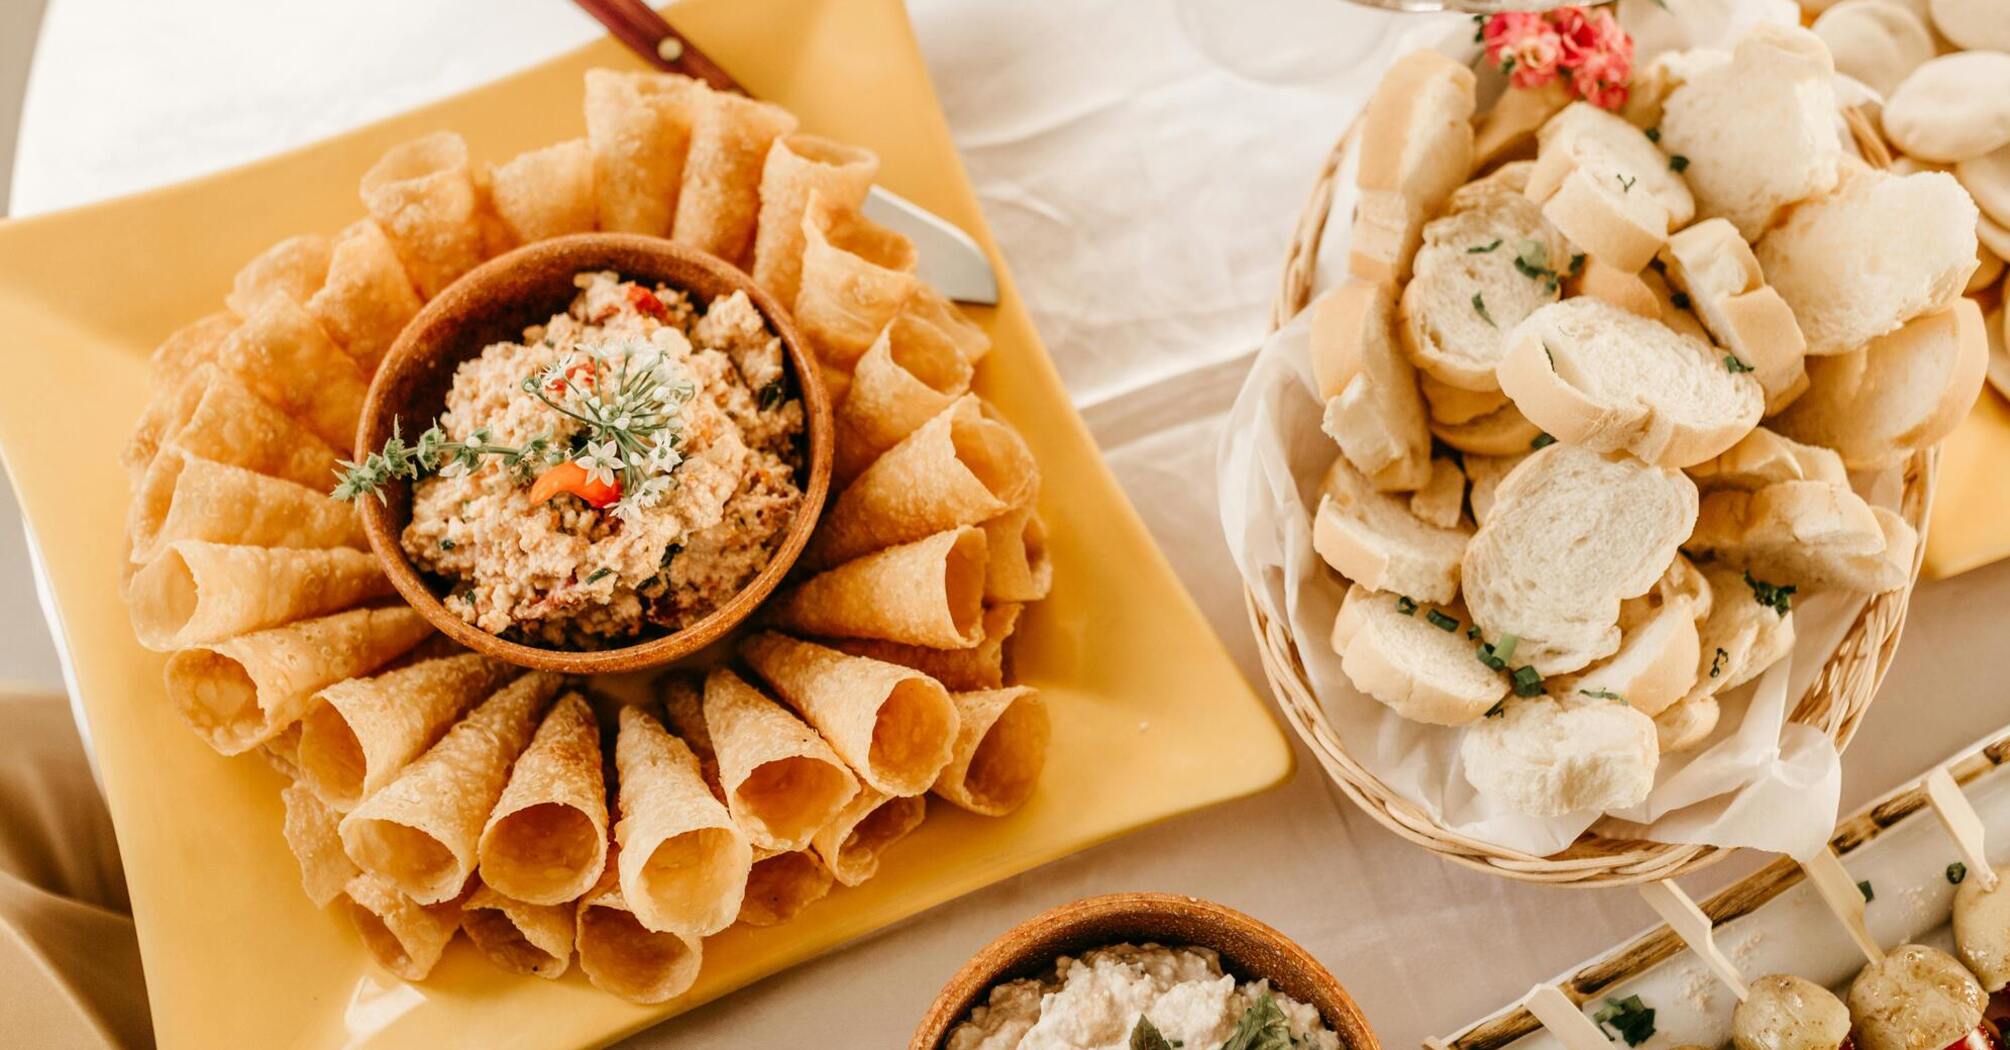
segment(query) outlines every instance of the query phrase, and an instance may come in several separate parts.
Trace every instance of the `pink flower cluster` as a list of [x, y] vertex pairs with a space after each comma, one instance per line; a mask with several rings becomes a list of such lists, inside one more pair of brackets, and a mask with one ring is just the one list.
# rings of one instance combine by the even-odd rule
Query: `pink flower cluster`
[[1560, 77], [1573, 94], [1603, 108], [1616, 109], [1626, 102], [1633, 55], [1633, 42], [1607, 8], [1592, 11], [1572, 6], [1545, 12], [1505, 12], [1481, 19], [1479, 39], [1485, 46], [1486, 58], [1508, 75], [1514, 88], [1537, 89]]

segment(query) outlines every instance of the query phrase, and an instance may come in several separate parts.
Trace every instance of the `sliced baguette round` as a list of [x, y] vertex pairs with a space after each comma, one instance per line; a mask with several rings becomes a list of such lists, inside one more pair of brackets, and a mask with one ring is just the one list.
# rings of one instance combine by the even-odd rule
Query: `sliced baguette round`
[[1392, 298], [1387, 286], [1351, 280], [1321, 298], [1315, 306], [1311, 339], [1315, 374], [1322, 391], [1334, 387], [1326, 402], [1323, 426], [1352, 464], [1382, 489], [1410, 491], [1429, 481], [1431, 441], [1414, 369], [1397, 345]]
[[1497, 411], [1508, 403], [1506, 395], [1495, 388], [1485, 391], [1472, 391], [1446, 384], [1425, 372], [1419, 372], [1419, 383], [1430, 419], [1438, 423], [1456, 426], [1469, 423]]
[[1692, 703], [1735, 687], [1755, 677], [1793, 648], [1795, 636], [1792, 613], [1781, 614], [1770, 605], [1758, 603], [1743, 571], [1727, 565], [1706, 562], [1700, 572], [1713, 590], [1714, 601], [1710, 613], [1699, 626], [1699, 660], [1695, 681], [1681, 703]]
[[1539, 696], [1508, 701], [1500, 714], [1471, 725], [1461, 741], [1460, 758], [1466, 780], [1486, 799], [1530, 816], [1553, 817], [1575, 812], [1616, 810], [1640, 804], [1651, 790], [1660, 754], [1654, 720], [1625, 704], [1576, 696]]
[[1468, 501], [1473, 521], [1483, 524], [1491, 510], [1498, 485], [1510, 472], [1531, 454], [1525, 447], [1521, 452], [1508, 455], [1467, 455], [1463, 457], [1464, 469], [1469, 482]]
[[1683, 467], [1715, 457], [1755, 427], [1763, 410], [1763, 390], [1751, 374], [1729, 372], [1717, 348], [1598, 299], [1579, 297], [1541, 308], [1516, 328], [1498, 374], [1503, 389], [1527, 419], [1561, 441], [1600, 451], [1626, 451], [1654, 464]]
[[1763, 426], [1757, 428], [1719, 456], [1686, 469], [1704, 492], [1722, 489], [1755, 490], [1778, 482], [1793, 481], [1818, 481], [1848, 486], [1848, 474], [1843, 460], [1833, 449], [1798, 442]]
[[1762, 23], [1749, 30], [1734, 47], [1731, 61], [1696, 73], [1666, 98], [1660, 126], [1660, 147], [1672, 157], [1685, 157], [1684, 171], [1701, 216], [1727, 218], [1747, 240], [1759, 237], [1790, 205], [1828, 192], [1836, 186], [1842, 149], [1835, 127], [1834, 67], [1827, 46], [1813, 33], [1798, 27]]
[[1571, 693], [1592, 698], [1617, 699], [1652, 717], [1679, 701], [1694, 684], [1698, 661], [1699, 639], [1696, 612], [1689, 601], [1680, 597], [1671, 603], [1658, 601], [1651, 594], [1622, 603], [1619, 625], [1623, 637], [1615, 654], [1574, 675], [1562, 676], [1548, 683], [1551, 693]]
[[1466, 187], [1452, 197], [1455, 209], [1427, 224], [1414, 263], [1414, 275], [1402, 292], [1400, 314], [1403, 348], [1417, 367], [1448, 386], [1483, 392], [1498, 389], [1494, 373], [1504, 349], [1506, 333], [1536, 309], [1559, 298], [1559, 281], [1527, 274], [1567, 268], [1568, 247], [1533, 202], [1503, 183], [1480, 182]]
[[1433, 419], [1428, 424], [1431, 434], [1446, 445], [1463, 453], [1493, 456], [1511, 456], [1529, 452], [1543, 431], [1524, 416], [1510, 400], [1491, 412], [1461, 424], [1446, 424]]
[[1353, 223], [1348, 269], [1355, 275], [1371, 282], [1398, 283], [1406, 278], [1425, 223], [1439, 212], [1452, 191], [1466, 181], [1472, 165], [1475, 78], [1470, 68], [1437, 52], [1422, 49], [1399, 58], [1379, 82], [1363, 113], [1356, 185], [1360, 191]]
[[1693, 225], [1671, 236], [1661, 254], [1668, 281], [1687, 296], [1712, 338], [1752, 372], [1765, 391], [1767, 412], [1777, 411], [1805, 391], [1808, 383], [1804, 363], [1806, 344], [1790, 307], [1776, 291], [1765, 285], [1762, 271], [1749, 245], [1727, 219], [1713, 218]]
[[1472, 533], [1467, 527], [1447, 529], [1430, 525], [1411, 513], [1405, 500], [1377, 489], [1342, 457], [1337, 458], [1327, 472], [1314, 522], [1314, 549], [1345, 578], [1366, 587], [1436, 603], [1451, 603], [1458, 591], [1461, 558]]
[[1431, 474], [1426, 484], [1411, 494], [1409, 504], [1411, 512], [1423, 521], [1441, 528], [1451, 529], [1460, 526], [1465, 505], [1466, 477], [1457, 460], [1451, 457], [1434, 457], [1431, 461]]
[[1513, 634], [1518, 639], [1509, 663], [1533, 665], [1544, 676], [1574, 672], [1614, 652], [1620, 644], [1620, 601], [1643, 594], [1664, 575], [1696, 521], [1698, 498], [1694, 483], [1679, 471], [1557, 443], [1532, 454], [1499, 483], [1485, 519], [1464, 552], [1461, 572], [1467, 606], [1489, 643]]
[[1924, 21], [1905, 5], [1884, 0], [1845, 0], [1819, 14], [1810, 29], [1828, 45], [1836, 70], [1855, 79], [1885, 98], [1917, 67], [1935, 56], [1936, 50], [1932, 35]]
[[[1656, 201], [1669, 217], [1663, 231], [1688, 225], [1697, 213], [1691, 187], [1641, 129], [1617, 115], [1582, 101], [1571, 104], [1539, 132], [1540, 152], [1537, 167], [1530, 173], [1528, 192], [1533, 199], [1545, 200], [1556, 191], [1566, 173], [1590, 160], [1612, 184], [1613, 192], [1628, 198], [1642, 193]], [[1633, 180], [1630, 189], [1619, 184], [1618, 174]]]
[[1958, 298], [1977, 264], [1977, 207], [1951, 174], [1930, 171], [1901, 176], [1850, 168], [1834, 194], [1797, 206], [1784, 221], [1758, 241], [1754, 250], [1767, 280], [1792, 309], [1812, 356], [1849, 352], [1925, 313], [1948, 305]]
[[1915, 530], [1896, 513], [1867, 503], [1846, 485], [1820, 481], [1786, 481], [1751, 491], [1721, 490], [1703, 497], [1696, 527], [1685, 547], [1774, 585], [1790, 584], [1802, 590], [1837, 588], [1873, 593], [1891, 590], [1907, 582], [1918, 538]]
[[[1506, 695], [1510, 686], [1505, 675], [1487, 667], [1476, 658], [1473, 643], [1464, 637], [1462, 611], [1456, 608], [1414, 607], [1404, 613], [1397, 595], [1370, 591], [1356, 583], [1344, 599], [1333, 630], [1332, 647], [1342, 657], [1342, 670], [1357, 689], [1382, 703], [1407, 720], [1456, 727], [1480, 718]], [[1435, 625], [1428, 616], [1433, 612], [1459, 622], [1450, 632]]]
[[1860, 354], [1818, 360], [1811, 370], [1811, 389], [1771, 423], [1784, 436], [1835, 449], [1847, 465], [1855, 469], [1889, 467], [1943, 439], [1957, 427], [1977, 398], [1988, 368], [1988, 340], [1980, 307], [1973, 299], [1960, 297], [1951, 306], [1923, 315], [1893, 332], [1872, 340]]
[[1720, 718], [1720, 705], [1713, 695], [1684, 699], [1670, 706], [1654, 717], [1655, 725], [1661, 753], [1665, 755], [1689, 750], [1704, 741], [1714, 730]]

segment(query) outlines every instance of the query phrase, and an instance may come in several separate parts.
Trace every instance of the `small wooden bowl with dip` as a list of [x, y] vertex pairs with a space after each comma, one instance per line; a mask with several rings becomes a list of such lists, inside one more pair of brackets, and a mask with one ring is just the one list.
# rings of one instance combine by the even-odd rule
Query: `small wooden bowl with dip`
[[926, 1014], [907, 1050], [942, 1050], [950, 1033], [1001, 983], [1051, 974], [1056, 959], [1111, 945], [1154, 943], [1168, 947], [1208, 948], [1219, 954], [1222, 970], [1243, 982], [1266, 979], [1273, 989], [1316, 1008], [1347, 1050], [1379, 1050], [1380, 1046], [1367, 1021], [1342, 985], [1311, 955], [1272, 927], [1230, 908], [1189, 896], [1151, 893], [1124, 893], [1086, 898], [1048, 911], [1013, 927], [978, 953], [951, 978]]
[[630, 234], [596, 233], [550, 238], [501, 255], [467, 273], [426, 304], [390, 349], [370, 386], [359, 425], [358, 448], [364, 453], [381, 448], [396, 424], [410, 441], [442, 411], [457, 368], [495, 342], [520, 340], [524, 330], [564, 311], [576, 293], [575, 274], [612, 270], [624, 279], [669, 285], [705, 305], [743, 291], [782, 344], [791, 395], [803, 401], [806, 460], [798, 477], [803, 499], [769, 562], [735, 594], [699, 619], [673, 632], [643, 633], [631, 644], [599, 649], [566, 649], [505, 639], [463, 619], [443, 603], [436, 580], [418, 570], [399, 541], [412, 516], [412, 484], [399, 479], [382, 487], [383, 500], [363, 497], [356, 501], [369, 542], [401, 596], [437, 629], [471, 650], [525, 667], [574, 674], [623, 672], [660, 666], [704, 649], [750, 616], [788, 573], [813, 533], [829, 490], [834, 444], [831, 409], [819, 373], [785, 309], [742, 272], [711, 255], [680, 247], [665, 239]]

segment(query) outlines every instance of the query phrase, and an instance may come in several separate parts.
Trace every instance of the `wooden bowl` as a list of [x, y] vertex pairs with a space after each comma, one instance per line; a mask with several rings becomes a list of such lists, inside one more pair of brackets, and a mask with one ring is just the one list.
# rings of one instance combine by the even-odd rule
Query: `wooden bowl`
[[1240, 912], [1200, 899], [1173, 894], [1127, 893], [1087, 898], [1053, 909], [1012, 928], [977, 954], [954, 975], [935, 1000], [910, 1043], [909, 1050], [940, 1050], [952, 1028], [986, 999], [991, 988], [1006, 981], [1049, 974], [1056, 958], [1114, 944], [1151, 942], [1173, 947], [1204, 947], [1218, 952], [1224, 970], [1244, 982], [1266, 978], [1274, 989], [1315, 1007], [1349, 1050], [1379, 1050], [1380, 1045], [1363, 1015], [1343, 987], [1317, 960], [1278, 931]]
[[827, 394], [786, 310], [744, 274], [717, 258], [655, 237], [597, 232], [546, 239], [500, 256], [465, 274], [425, 306], [396, 340], [370, 385], [359, 426], [358, 449], [364, 452], [380, 448], [396, 423], [409, 440], [425, 430], [442, 410], [456, 368], [495, 342], [520, 340], [523, 330], [562, 311], [576, 293], [573, 277], [583, 271], [612, 270], [627, 278], [659, 282], [684, 290], [703, 304], [743, 290], [781, 340], [806, 419], [807, 469], [802, 502], [772, 560], [733, 598], [686, 628], [613, 649], [575, 650], [522, 644], [492, 635], [446, 609], [432, 582], [409, 561], [398, 540], [411, 515], [411, 486], [403, 480], [384, 487], [385, 501], [363, 498], [358, 503], [368, 540], [399, 593], [437, 629], [470, 649], [520, 666], [576, 674], [628, 671], [662, 665], [702, 649], [748, 617], [775, 588], [805, 548], [827, 497], [833, 460], [833, 428]]

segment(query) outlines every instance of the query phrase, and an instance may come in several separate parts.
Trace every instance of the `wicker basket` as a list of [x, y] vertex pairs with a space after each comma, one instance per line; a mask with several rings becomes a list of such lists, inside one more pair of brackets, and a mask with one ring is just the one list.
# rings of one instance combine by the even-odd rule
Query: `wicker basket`
[[[1424, 808], [1387, 787], [1351, 756], [1329, 723], [1307, 675], [1288, 621], [1267, 615], [1254, 591], [1245, 587], [1246, 604], [1269, 684], [1284, 714], [1335, 783], [1367, 813], [1395, 833], [1443, 857], [1472, 868], [1525, 881], [1574, 886], [1622, 885], [1672, 877], [1708, 865], [1724, 854], [1718, 847], [1610, 838], [1588, 832], [1559, 854], [1540, 856], [1504, 848], [1461, 835], [1434, 819]], [[1870, 598], [1792, 712], [1789, 720], [1813, 726], [1834, 739], [1839, 749], [1848, 745], [1894, 656], [1925, 549], [1924, 539], [1938, 449], [1916, 454], [1905, 464], [1900, 514], [1922, 533], [1907, 586]], [[1273, 331], [1301, 311], [1312, 299], [1319, 244], [1332, 212], [1342, 163], [1357, 138], [1358, 123], [1344, 134], [1329, 155], [1293, 234], [1271, 323]], [[1891, 153], [1865, 114], [1851, 108], [1842, 114], [1864, 159], [1877, 168], [1891, 164]]]

